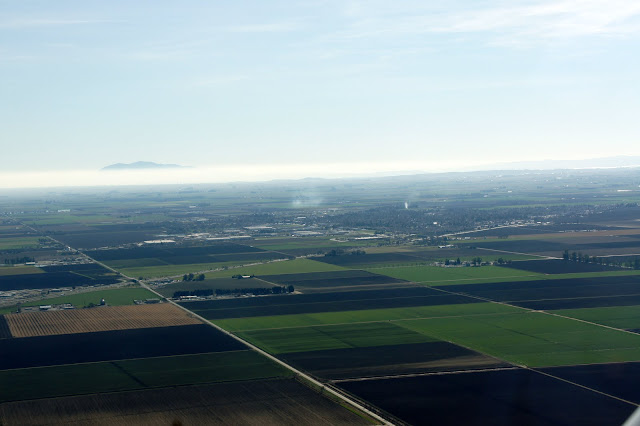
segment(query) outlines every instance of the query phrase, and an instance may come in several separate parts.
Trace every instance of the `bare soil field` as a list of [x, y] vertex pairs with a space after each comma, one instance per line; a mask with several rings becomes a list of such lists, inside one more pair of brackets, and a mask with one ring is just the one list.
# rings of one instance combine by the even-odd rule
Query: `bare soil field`
[[310, 425], [369, 424], [362, 418], [292, 379], [284, 380], [272, 380], [167, 388], [161, 389], [81, 396], [6, 403], [0, 406], [0, 425], [40, 424], [55, 425], [172, 425], [199, 425], [222, 424], [245, 425]]
[[79, 309], [55, 311], [27, 312], [5, 315], [12, 337], [28, 337], [69, 334], [131, 329], [150, 328], [197, 324], [202, 322], [190, 316], [174, 305], [163, 303], [159, 304], [121, 306], [108, 306], [85, 309]]

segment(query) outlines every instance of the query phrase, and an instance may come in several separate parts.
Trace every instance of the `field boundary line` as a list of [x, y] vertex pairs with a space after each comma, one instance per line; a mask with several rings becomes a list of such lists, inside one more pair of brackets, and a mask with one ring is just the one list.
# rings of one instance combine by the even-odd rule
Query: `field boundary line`
[[[414, 321], [434, 319], [449, 318], [474, 317], [504, 315], [519, 314], [519, 312], [495, 312], [493, 313], [488, 313], [461, 315], [434, 316], [426, 317], [420, 317], [396, 319], [385, 319], [366, 321], [348, 322], [325, 324], [316, 324], [285, 327], [262, 328], [256, 329], [246, 329], [234, 331], [232, 333], [252, 332], [257, 331], [270, 330], [293, 329], [301, 328], [322, 327], [361, 324], [397, 322]], [[439, 307], [444, 305], [435, 305]]]
[[559, 380], [564, 382], [593, 392], [634, 406], [638, 408], [639, 404], [621, 398], [589, 387], [554, 375], [549, 373], [544, 372], [531, 367], [523, 366], [522, 368], [554, 379]]
[[415, 377], [447, 375], [476, 373], [500, 371], [508, 371], [521, 369], [521, 367], [515, 366], [510, 367], [504, 367], [480, 369], [461, 370], [445, 371], [434, 372], [416, 373], [403, 374], [383, 376], [375, 376], [355, 378], [339, 379], [331, 380], [332, 383], [354, 382], [363, 381], [384, 380], [388, 379], [405, 378]]
[[[284, 367], [298, 376], [304, 379], [310, 383], [342, 400], [346, 403], [385, 425], [392, 425], [394, 424], [365, 407], [361, 404], [346, 396], [332, 386], [321, 382], [306, 374], [256, 346], [251, 343], [228, 331], [210, 321], [194, 312], [172, 301], [168, 300], [168, 302], [178, 307], [184, 311], [194, 316], [210, 326], [259, 353], [274, 362]], [[164, 298], [161, 294], [157, 292], [144, 283], [140, 283], [142, 287]]]
[[251, 349], [242, 349], [236, 350], [214, 352], [209, 352], [190, 354], [182, 354], [159, 356], [130, 358], [96, 361], [91, 361], [72, 363], [36, 366], [5, 369], [0, 370], [0, 374], [7, 371], [13, 371], [26, 370], [39, 369], [74, 366], [79, 365], [88, 365], [106, 363], [113, 363], [130, 361], [153, 360], [151, 359], [172, 358], [205, 355], [221, 354], [241, 352], [247, 352]]

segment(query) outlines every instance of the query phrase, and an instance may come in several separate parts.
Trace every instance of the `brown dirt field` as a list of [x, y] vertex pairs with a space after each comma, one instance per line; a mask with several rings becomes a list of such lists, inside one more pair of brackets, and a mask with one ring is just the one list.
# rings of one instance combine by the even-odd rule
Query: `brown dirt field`
[[365, 420], [292, 379], [227, 383], [114, 393], [5, 403], [0, 406], [0, 425], [38, 424], [43, 425], [167, 425], [177, 424], [185, 426], [219, 424], [248, 425], [313, 425], [368, 424]]
[[181, 309], [171, 304], [164, 303], [158, 304], [123, 306], [109, 306], [86, 309], [79, 309], [55, 311], [29, 312], [4, 315], [13, 338], [54, 335], [118, 330], [174, 326], [194, 324], [201, 324], [199, 320], [191, 317]]

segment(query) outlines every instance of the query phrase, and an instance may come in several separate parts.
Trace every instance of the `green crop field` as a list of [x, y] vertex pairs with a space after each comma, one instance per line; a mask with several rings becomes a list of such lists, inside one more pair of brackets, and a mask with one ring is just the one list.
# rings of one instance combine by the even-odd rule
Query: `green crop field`
[[523, 309], [496, 303], [471, 303], [469, 304], [462, 304], [380, 309], [318, 313], [240, 318], [213, 320], [214, 323], [230, 331], [237, 331], [258, 330], [276, 328], [299, 327], [336, 324], [348, 324], [365, 322], [393, 321], [398, 320], [469, 315], [467, 316], [520, 312], [524, 311]]
[[[268, 275], [277, 274], [332, 271], [344, 270], [344, 268], [307, 259], [294, 259], [296, 260], [277, 261], [246, 266], [236, 267], [229, 267], [238, 262], [220, 264], [210, 263], [171, 265], [140, 267], [128, 267], [119, 269], [115, 266], [121, 261], [111, 262], [104, 262], [127, 276], [149, 278], [155, 277], [176, 276], [203, 271], [207, 271], [207, 278], [229, 278], [234, 275], [238, 274], [245, 275]], [[212, 271], [209, 270], [225, 267], [228, 269]]]
[[413, 266], [405, 267], [367, 268], [368, 271], [400, 279], [422, 283], [442, 285], [449, 283], [454, 284], [491, 282], [508, 281], [542, 279], [544, 275], [516, 269], [506, 268], [495, 266], [469, 267], [448, 267], [426, 266]]
[[[26, 302], [22, 304], [23, 307], [30, 306], [36, 306], [44, 304], [57, 304], [70, 303], [77, 307], [82, 307], [86, 306], [90, 303], [99, 304], [100, 300], [104, 298], [108, 305], [115, 306], [133, 304], [134, 299], [140, 299], [157, 298], [157, 295], [147, 290], [137, 286], [130, 286], [121, 288], [91, 291], [90, 292], [72, 293], [66, 295], [34, 301]], [[13, 312], [17, 309], [14, 306], [0, 308], [0, 314]]]
[[289, 371], [254, 351], [240, 351], [152, 358], [107, 362], [88, 363], [59, 366], [30, 368], [0, 371], [0, 402], [29, 399], [128, 390], [145, 388], [241, 380], [248, 380], [290, 376]]
[[[7, 238], [0, 238], [0, 250], [7, 250], [26, 249], [38, 247], [40, 246], [39, 239], [42, 237], [11, 237]], [[9, 257], [12, 255], [5, 255], [5, 257]]]
[[536, 367], [630, 361], [640, 361], [640, 335], [610, 329], [570, 319], [534, 312], [501, 315], [492, 315], [471, 317], [439, 318], [411, 321], [399, 321], [397, 324], [442, 340], [450, 341], [516, 364]]
[[92, 393], [136, 389], [141, 387], [136, 381], [127, 375], [114, 365], [108, 362], [96, 363], [21, 369], [0, 371], [0, 402]]
[[8, 266], [6, 267], [0, 267], [0, 276], [14, 275], [31, 274], [44, 273], [44, 271], [40, 268], [32, 266]]
[[243, 351], [223, 352], [204, 354], [119, 361], [116, 364], [146, 385], [151, 387], [183, 385], [224, 381], [261, 379], [287, 376], [291, 374], [288, 370], [256, 352], [247, 350]]
[[435, 340], [425, 335], [415, 332], [388, 322], [350, 324], [330, 326], [290, 328], [279, 329], [250, 331], [238, 333], [239, 336], [262, 348], [274, 354], [295, 352], [345, 348], [379, 346], [413, 343], [429, 342]]
[[605, 325], [616, 328], [625, 329], [640, 329], [640, 306], [636, 305], [634, 306], [620, 306], [610, 307], [588, 308], [577, 309], [559, 310], [553, 311], [553, 313]]

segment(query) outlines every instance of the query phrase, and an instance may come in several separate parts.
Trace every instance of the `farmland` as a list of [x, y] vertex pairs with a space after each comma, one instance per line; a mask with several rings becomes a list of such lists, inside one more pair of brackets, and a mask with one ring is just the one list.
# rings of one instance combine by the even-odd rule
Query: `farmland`
[[13, 337], [28, 337], [95, 332], [144, 328], [176, 326], [194, 324], [200, 324], [200, 321], [190, 317], [183, 311], [173, 305], [165, 304], [153, 304], [149, 305], [110, 307], [98, 307], [91, 309], [53, 311], [39, 312], [28, 312], [17, 314], [6, 314], [5, 318]]
[[[233, 383], [225, 383], [135, 391], [67, 398], [59, 398], [6, 404], [0, 408], [0, 421], [4, 424], [22, 424], [30, 422], [60, 425], [70, 422], [88, 422], [99, 425], [124, 424], [153, 425], [164, 424], [201, 424], [205, 423], [226, 424], [280, 424], [284, 425], [369, 424], [366, 420], [334, 403], [292, 379], [284, 380], [280, 379]], [[64, 421], [55, 421], [64, 412]]]
[[[110, 306], [130, 305], [134, 303], [134, 300], [142, 300], [157, 297], [155, 294], [143, 288], [136, 286], [124, 286], [126, 287], [113, 288], [101, 290], [95, 290], [75, 292], [72, 290], [62, 296], [54, 297], [23, 303], [22, 307], [36, 306], [44, 304], [56, 305], [69, 303], [78, 308], [89, 306], [91, 304], [98, 305], [103, 298]], [[5, 308], [0, 308], [0, 313], [16, 312], [17, 306], [9, 306]]]
[[[331, 391], [342, 392], [393, 422], [416, 424], [569, 424], [573, 423], [621, 424], [640, 399], [633, 382], [640, 358], [640, 272], [633, 265], [640, 248], [640, 199], [578, 173], [536, 174], [486, 174], [431, 177], [305, 183], [317, 190], [322, 204], [297, 204], [308, 188], [298, 182], [184, 187], [77, 193], [50, 192], [0, 205], [0, 250], [6, 265], [0, 269], [0, 294], [6, 315], [0, 315], [0, 383], [12, 384], [0, 387], [0, 422], [9, 424], [51, 418], [51, 424], [74, 422], [163, 424], [179, 420], [187, 423], [357, 423], [365, 420], [325, 396]], [[638, 177], [616, 178], [603, 171], [595, 173], [621, 185]], [[177, 293], [196, 296], [177, 301], [166, 301]], [[314, 381], [275, 362], [270, 356], [318, 381]], [[196, 319], [197, 313], [225, 331]], [[406, 202], [406, 193], [416, 194], [416, 201]], [[72, 303], [77, 309], [63, 310], [62, 303]], [[268, 353], [250, 350], [246, 342]], [[135, 300], [147, 300], [148, 304], [132, 305]], [[570, 260], [561, 259], [567, 249]]]
[[473, 424], [482, 419], [483, 424], [504, 425], [535, 424], [553, 424], [572, 425], [578, 418], [599, 425], [621, 425], [634, 410], [635, 406], [597, 394], [528, 370], [513, 370], [478, 372], [463, 374], [435, 375], [416, 377], [345, 382], [339, 384], [342, 388], [376, 405], [407, 422], [417, 425], [435, 424], [446, 425]]

